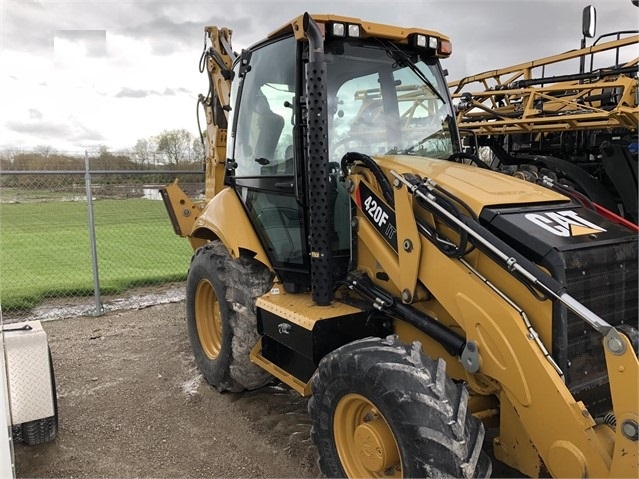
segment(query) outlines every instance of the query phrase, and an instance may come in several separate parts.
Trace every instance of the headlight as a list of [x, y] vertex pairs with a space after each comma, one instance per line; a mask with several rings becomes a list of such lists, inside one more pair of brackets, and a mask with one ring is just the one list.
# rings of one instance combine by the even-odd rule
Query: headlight
[[429, 36], [422, 34], [416, 34], [413, 38], [413, 42], [416, 47], [423, 48], [428, 48], [432, 50], [438, 50], [439, 40], [436, 36]]
[[345, 36], [345, 25], [342, 23], [333, 23], [332, 26], [332, 35], [335, 36], [341, 37]]
[[351, 24], [348, 27], [348, 36], [351, 37], [359, 37], [360, 35], [360, 29], [359, 25], [355, 25]]
[[361, 32], [360, 25], [356, 24], [350, 24], [335, 22], [330, 24], [330, 34], [335, 37], [343, 37], [347, 36], [350, 37], [357, 38], [361, 36]]
[[418, 34], [415, 38], [415, 42], [416, 46], [423, 48], [425, 48], [427, 44], [427, 38], [425, 35]]

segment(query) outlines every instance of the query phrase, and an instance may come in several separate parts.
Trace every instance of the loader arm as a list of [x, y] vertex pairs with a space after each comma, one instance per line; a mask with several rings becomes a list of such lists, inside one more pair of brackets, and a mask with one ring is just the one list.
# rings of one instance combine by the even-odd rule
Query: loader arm
[[[474, 200], [461, 215], [448, 217], [449, 210], [426, 205], [437, 181], [416, 180], [405, 159], [396, 156], [376, 159], [395, 180], [392, 202], [386, 204], [372, 174], [355, 166], [350, 169], [351, 196], [358, 207], [359, 268], [376, 282], [369, 292], [377, 291], [376, 303], [390, 314], [400, 318], [396, 307], [388, 302], [391, 295], [435, 320], [442, 329], [465, 332], [461, 346], [429, 324], [421, 330], [430, 332], [421, 338], [424, 350], [446, 358], [449, 375], [468, 382], [476, 393], [498, 395], [502, 412], [500, 432], [495, 441], [495, 454], [502, 461], [532, 477], [549, 472], [556, 477], [613, 477], [621, 471], [636, 471], [637, 456], [635, 434], [637, 388], [634, 379], [639, 367], [636, 353], [625, 335], [567, 293], [566, 288], [484, 229], [472, 216], [481, 214], [481, 202], [491, 203], [490, 192], [500, 195], [506, 203], [516, 204], [532, 192], [523, 183], [517, 196], [514, 184], [505, 179], [503, 183], [489, 173], [456, 166], [432, 164], [422, 169], [455, 189], [454, 193]], [[613, 417], [624, 418], [627, 431], [614, 430], [575, 392], [574, 365], [558, 357], [553, 343], [550, 319], [558, 307], [570, 310], [600, 349], [596, 356], [608, 365], [608, 380], [612, 393]], [[460, 247], [458, 256], [438, 245], [449, 247], [462, 241], [449, 227], [456, 222], [467, 231], [475, 248]], [[374, 203], [382, 206], [389, 223], [385, 230], [375, 227], [375, 216], [366, 205]], [[553, 210], [565, 200], [548, 192], [543, 210]], [[475, 177], [478, 187], [461, 186], [458, 181], [467, 173]], [[395, 325], [400, 335], [416, 333], [406, 328], [403, 319]], [[352, 283], [353, 290], [363, 289], [361, 278]], [[618, 230], [629, 241], [632, 237], [631, 230]], [[384, 234], [388, 229], [397, 235], [392, 240]], [[507, 184], [513, 192], [505, 199]], [[407, 172], [400, 176], [392, 168]], [[584, 360], [572, 357], [574, 363]], [[622, 384], [633, 385], [624, 390]], [[531, 295], [530, 288], [539, 290]]]

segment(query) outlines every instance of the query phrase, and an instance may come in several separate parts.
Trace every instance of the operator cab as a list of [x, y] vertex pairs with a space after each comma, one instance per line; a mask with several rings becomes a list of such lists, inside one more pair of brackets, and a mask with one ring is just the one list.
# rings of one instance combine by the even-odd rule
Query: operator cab
[[[332, 256], [334, 279], [344, 277], [353, 254], [351, 234], [351, 202], [347, 191], [339, 180], [341, 175], [340, 161], [346, 153], [356, 151], [370, 156], [401, 155], [447, 159], [455, 151], [459, 151], [458, 138], [451, 101], [438, 58], [450, 52], [448, 39], [402, 30], [403, 38], [394, 40], [389, 33], [367, 37], [364, 32], [385, 27], [375, 24], [339, 23], [323, 17], [315, 17], [324, 30], [324, 59], [326, 63], [326, 95], [329, 184], [328, 201], [331, 218], [328, 234]], [[231, 95], [232, 107], [229, 120], [231, 134], [227, 142], [227, 157], [232, 168], [227, 169], [225, 183], [235, 188], [275, 270], [289, 292], [307, 291], [310, 287], [309, 214], [306, 83], [303, 66], [309, 62], [309, 43], [298, 35], [294, 22], [273, 34], [270, 38], [244, 51], [236, 60]]]

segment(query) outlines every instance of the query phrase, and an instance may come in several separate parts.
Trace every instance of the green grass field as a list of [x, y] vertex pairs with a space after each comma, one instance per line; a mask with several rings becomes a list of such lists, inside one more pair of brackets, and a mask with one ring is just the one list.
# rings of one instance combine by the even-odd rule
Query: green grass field
[[[0, 299], [3, 311], [30, 308], [46, 297], [93, 295], [93, 280], [87, 203], [80, 201], [0, 204]], [[132, 286], [155, 284], [185, 279], [192, 252], [188, 241], [175, 235], [162, 202], [142, 199], [93, 201], [101, 292], [105, 294], [120, 292]]]

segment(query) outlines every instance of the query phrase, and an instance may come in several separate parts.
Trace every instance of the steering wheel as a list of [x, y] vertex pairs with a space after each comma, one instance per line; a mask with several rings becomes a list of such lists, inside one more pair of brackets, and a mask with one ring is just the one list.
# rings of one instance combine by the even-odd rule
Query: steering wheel
[[[362, 143], [360, 139], [358, 139], [351, 137], [347, 137], [338, 141], [330, 149], [332, 158], [341, 158], [345, 154], [350, 151], [357, 151], [360, 149], [359, 147]], [[343, 149], [344, 151], [340, 153], [340, 149]]]

